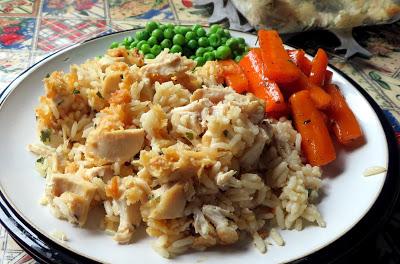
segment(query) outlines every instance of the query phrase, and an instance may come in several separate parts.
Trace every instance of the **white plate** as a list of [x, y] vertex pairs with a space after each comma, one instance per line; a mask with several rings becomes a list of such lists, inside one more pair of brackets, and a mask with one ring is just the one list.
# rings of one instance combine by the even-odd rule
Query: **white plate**
[[[9, 93], [5, 101], [3, 93], [0, 114], [0, 143], [1, 147], [0, 160], [0, 183], [3, 212], [0, 218], [26, 248], [36, 254], [41, 250], [39, 246], [30, 244], [38, 241], [49, 244], [63, 254], [76, 257], [73, 252], [101, 262], [116, 263], [131, 263], [135, 260], [142, 259], [149, 263], [221, 263], [221, 259], [227, 263], [242, 263], [246, 260], [255, 263], [269, 263], [286, 262], [304, 257], [328, 245], [342, 236], [361, 220], [373, 205], [381, 191], [386, 179], [386, 173], [368, 177], [363, 177], [363, 171], [373, 165], [389, 167], [388, 139], [376, 112], [359, 90], [343, 76], [333, 69], [333, 82], [340, 87], [361, 125], [367, 141], [365, 145], [354, 150], [339, 148], [336, 161], [324, 169], [323, 178], [322, 199], [318, 207], [327, 224], [326, 228], [310, 226], [300, 232], [284, 230], [280, 232], [286, 243], [285, 247], [269, 246], [266, 254], [262, 255], [250, 244], [206, 250], [205, 252], [190, 252], [176, 258], [172, 261], [164, 259], [154, 252], [150, 245], [151, 239], [143, 235], [130, 245], [117, 245], [111, 238], [100, 230], [76, 228], [64, 221], [54, 218], [47, 207], [39, 205], [38, 200], [42, 196], [45, 184], [34, 168], [35, 156], [26, 151], [27, 144], [37, 141], [35, 133], [35, 120], [34, 109], [38, 103], [38, 97], [43, 94], [42, 80], [46, 74], [56, 70], [68, 71], [69, 65], [82, 63], [87, 59], [103, 54], [111, 42], [120, 40], [129, 35], [132, 35], [132, 31], [102, 37], [66, 49], [38, 63], [12, 83], [5, 93]], [[62, 245], [50, 236], [51, 231], [60, 230], [67, 234], [69, 241]], [[232, 32], [232, 35], [244, 37], [249, 45], [256, 43], [256, 36], [237, 32]], [[21, 229], [27, 229], [32, 240], [20, 238]], [[48, 259], [58, 260], [60, 256], [49, 254]], [[14, 214], [14, 216], [7, 216], [4, 212]], [[17, 232], [14, 226], [19, 226]]]

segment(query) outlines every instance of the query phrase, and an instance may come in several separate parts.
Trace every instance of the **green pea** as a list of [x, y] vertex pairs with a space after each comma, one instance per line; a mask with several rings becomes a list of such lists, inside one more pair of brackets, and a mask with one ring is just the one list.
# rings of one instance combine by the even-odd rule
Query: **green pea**
[[234, 59], [237, 63], [238, 62], [244, 57], [240, 55], [238, 55], [234, 57], [236, 58]]
[[147, 23], [145, 27], [146, 30], [150, 32], [151, 32], [158, 28], [159, 26], [157, 22], [151, 21]]
[[231, 56], [232, 54], [232, 58], [235, 58], [237, 56], [242, 55], [242, 52], [238, 51], [240, 50], [235, 49], [231, 49], [232, 53]]
[[177, 53], [182, 52], [182, 47], [179, 45], [176, 44], [172, 46], [170, 50], [172, 53]]
[[136, 47], [140, 50], [142, 45], [148, 43], [146, 42], [148, 41], [142, 40], [137, 43]]
[[216, 51], [216, 55], [215, 53], [217, 59], [225, 59], [229, 58], [231, 54], [231, 50], [228, 46], [224, 45], [219, 47], [218, 47]]
[[191, 31], [190, 31], [185, 34], [185, 38], [187, 41], [194, 40], [195, 40], [197, 36], [195, 32]]
[[224, 29], [223, 28], [219, 28], [215, 33], [222, 38], [222, 37], [226, 37], [225, 34]]
[[205, 52], [207, 51], [204, 47], [200, 47], [196, 50], [195, 55], [198, 57], [202, 57]]
[[124, 39], [123, 41], [126, 46], [127, 43], [129, 47], [130, 44], [133, 40], [134, 39], [130, 36], [125, 38]]
[[230, 38], [231, 36], [230, 31], [228, 29], [224, 29], [224, 33], [225, 37]]
[[198, 24], [194, 24], [192, 27], [192, 31], [196, 32], [197, 29], [202, 28], [202, 26]]
[[185, 26], [181, 26], [179, 29], [179, 32], [177, 33], [184, 35], [191, 30], [190, 29], [190, 28]]
[[163, 32], [167, 27], [167, 25], [163, 24], [162, 23], [159, 27], [159, 30], [160, 28]]
[[245, 42], [244, 38], [240, 37], [238, 38], [237, 39], [240, 44], [245, 44]]
[[197, 66], [201, 66], [205, 64], [206, 61], [205, 58], [201, 57], [197, 57], [193, 60], [196, 61], [197, 65]]
[[155, 55], [151, 53], [147, 53], [149, 54], [145, 54], [144, 58], [147, 59], [154, 59], [155, 57]]
[[143, 44], [142, 43], [140, 50], [145, 54], [151, 53], [151, 48], [149, 44], [147, 43]]
[[162, 49], [168, 48], [168, 49], [172, 47], [172, 41], [169, 39], [164, 39], [160, 44]]
[[220, 37], [216, 34], [214, 33], [210, 35], [208, 39], [209, 40], [209, 44], [213, 47], [218, 47], [220, 45], [221, 41]]
[[185, 44], [185, 37], [181, 34], [176, 34], [173, 38], [173, 44], [179, 45], [183, 46], [181, 45]]
[[174, 33], [173, 29], [172, 29], [168, 27], [167, 26], [167, 30], [166, 28], [163, 33], [164, 37], [164, 38], [168, 39], [172, 39], [174, 35]]
[[226, 37], [222, 37], [221, 40], [221, 44], [225, 44], [227, 42], [228, 38]]
[[202, 37], [200, 38], [199, 38], [198, 42], [199, 46], [203, 47], [207, 47], [209, 45], [209, 41], [206, 37]]
[[203, 28], [199, 28], [196, 30], [196, 34], [198, 37], [202, 37], [206, 36], [206, 32]]
[[215, 33], [219, 30], [217, 29], [220, 29], [220, 25], [216, 24], [213, 24], [210, 28], [209, 32], [211, 33], [209, 34]]
[[214, 51], [214, 48], [209, 46], [210, 47], [206, 47], [205, 50], [206, 52], [210, 52]]
[[226, 46], [230, 47], [232, 50], [238, 48], [239, 44], [238, 40], [235, 38], [229, 38], [226, 42]]
[[161, 41], [163, 38], [163, 31], [160, 29], [155, 29], [152, 33], [151, 35], [157, 38], [158, 41]]
[[195, 49], [198, 47], [198, 43], [197, 40], [191, 39], [193, 40], [189, 40], [187, 44], [188, 47], [194, 50]]
[[135, 40], [130, 44], [129, 49], [133, 49], [136, 48], [136, 47], [138, 43], [138, 42], [139, 41]]
[[154, 36], [152, 36], [146, 41], [152, 46], [158, 43], [158, 41], [156, 37]]
[[118, 42], [113, 42], [110, 46], [111, 49], [116, 48], [120, 45], [119, 44]]
[[147, 31], [143, 31], [143, 30], [141, 31], [137, 31], [135, 35], [135, 38], [140, 41], [143, 40], [147, 40], [149, 37], [149, 35]]
[[178, 25], [173, 28], [175, 34], [179, 34], [180, 32], [180, 28], [182, 27]]
[[215, 60], [215, 57], [213, 52], [205, 52], [203, 56], [203, 57], [206, 61], [210, 61]]
[[196, 55], [191, 55], [189, 58], [192, 60], [194, 60], [196, 57]]
[[151, 47], [151, 53], [156, 56], [160, 53], [162, 49], [161, 46], [157, 45], [153, 45], [155, 46]]
[[241, 52], [244, 52], [246, 47], [246, 44], [240, 43], [239, 44], [237, 49]]
[[175, 25], [171, 23], [169, 23], [165, 25], [168, 27], [166, 28], [173, 29], [175, 28]]

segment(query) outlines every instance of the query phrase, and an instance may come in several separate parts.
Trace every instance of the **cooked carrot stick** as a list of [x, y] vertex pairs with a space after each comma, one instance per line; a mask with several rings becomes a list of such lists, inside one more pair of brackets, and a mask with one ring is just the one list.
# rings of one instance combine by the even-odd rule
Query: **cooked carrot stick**
[[257, 97], [261, 99], [265, 100], [266, 106], [265, 111], [268, 113], [274, 112], [275, 113], [280, 113], [285, 111], [287, 107], [283, 96], [277, 84], [266, 77], [260, 49], [258, 48], [254, 48], [249, 51], [249, 53], [238, 63], [243, 70], [248, 80], [249, 84], [249, 90]]
[[295, 126], [301, 135], [302, 139], [302, 149], [309, 163], [314, 166], [320, 166], [325, 165], [335, 160], [336, 154], [331, 137], [330, 136], [322, 116], [318, 109], [316, 109], [311, 99], [309, 91], [303, 90], [292, 95], [289, 100]]
[[290, 60], [298, 66], [299, 65], [299, 61], [304, 57], [305, 53], [302, 49], [297, 49], [299, 50], [287, 50], [287, 52], [290, 58]]
[[326, 70], [325, 75], [324, 82], [323, 82], [325, 87], [326, 86], [329, 84], [331, 84], [333, 75], [333, 72], [329, 70]]
[[288, 53], [290, 57], [292, 62], [296, 64], [301, 71], [307, 76], [311, 75], [310, 74], [311, 69], [312, 65], [311, 61], [304, 55], [306, 55], [304, 51], [305, 50], [300, 49], [298, 50], [288, 50]]
[[311, 98], [313, 101], [316, 107], [321, 110], [326, 109], [331, 105], [331, 96], [323, 89], [321, 87], [309, 82], [309, 87], [308, 85], [307, 89], [310, 93]]
[[300, 77], [300, 71], [294, 63], [292, 63], [289, 56], [284, 48], [282, 41], [277, 32], [273, 30], [259, 30], [258, 33], [259, 41], [262, 52], [262, 58], [266, 68], [266, 75], [270, 80], [274, 81], [279, 84], [291, 83]]
[[322, 86], [325, 76], [326, 70], [328, 63], [328, 57], [324, 50], [322, 49], [318, 49], [317, 53], [312, 62], [311, 72], [309, 77], [311, 82], [315, 84], [315, 85]]
[[222, 60], [218, 62], [222, 66], [224, 79], [226, 84], [234, 89], [236, 92], [241, 93], [247, 91], [248, 87], [248, 81], [246, 76], [242, 69], [235, 61], [231, 60]]
[[291, 84], [287, 85], [282, 85], [282, 92], [287, 96], [289, 96], [294, 93], [303, 90], [307, 90], [310, 92], [310, 96], [314, 103], [317, 108], [321, 110], [323, 109], [327, 109], [329, 107], [331, 100], [330, 96], [325, 90], [318, 86], [310, 82], [309, 78], [306, 77], [304, 73], [301, 73], [300, 78]]
[[348, 145], [360, 140], [364, 137], [360, 126], [352, 111], [349, 107], [339, 89], [336, 85], [332, 84], [326, 85], [326, 90], [330, 95], [332, 99], [331, 105], [326, 112], [328, 116], [332, 121], [332, 128], [335, 135], [338, 140], [341, 144]]

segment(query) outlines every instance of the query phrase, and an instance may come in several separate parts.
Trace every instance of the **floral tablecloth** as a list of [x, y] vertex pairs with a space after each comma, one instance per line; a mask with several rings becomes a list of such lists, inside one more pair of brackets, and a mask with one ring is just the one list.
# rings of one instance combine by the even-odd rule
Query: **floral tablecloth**
[[[156, 20], [186, 24], [197, 23], [207, 25], [207, 19], [210, 15], [210, 8], [195, 9], [191, 0], [36, 0], [0, 0], [0, 92], [22, 71], [48, 54], [68, 45], [105, 33], [129, 29], [143, 25], [149, 20]], [[323, 46], [330, 52], [332, 64], [345, 72], [365, 89], [378, 103], [391, 123], [400, 141], [400, 62], [400, 21], [394, 24], [383, 26], [375, 26], [354, 30], [353, 35], [362, 45], [370, 50], [375, 55], [370, 59], [355, 58], [347, 62], [343, 60], [341, 55], [334, 52], [335, 38], [327, 42], [330, 37], [321, 38], [321, 33], [312, 33], [306, 37], [296, 36], [288, 40], [289, 44], [300, 46], [312, 53], [317, 46]], [[7, 233], [0, 225], [0, 264], [19, 263], [35, 263], [35, 261], [20, 248]], [[393, 249], [375, 253], [381, 257], [386, 256], [393, 261], [400, 260], [400, 250], [394, 246]], [[396, 213], [388, 226], [398, 231], [400, 227], [400, 213]], [[388, 242], [383, 232], [375, 241], [371, 241], [371, 245]], [[373, 246], [375, 251], [380, 250]]]

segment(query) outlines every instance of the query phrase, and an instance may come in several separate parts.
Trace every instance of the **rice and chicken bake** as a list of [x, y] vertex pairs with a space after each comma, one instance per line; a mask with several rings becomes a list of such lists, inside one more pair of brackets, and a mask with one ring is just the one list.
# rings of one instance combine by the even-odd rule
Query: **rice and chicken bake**
[[112, 234], [115, 241], [122, 244], [129, 243], [139, 226], [144, 226], [148, 235], [157, 238], [153, 246], [163, 257], [172, 257], [189, 249], [202, 250], [217, 245], [231, 244], [250, 235], [259, 251], [266, 252], [266, 238], [270, 237], [280, 246], [284, 242], [275, 228], [301, 230], [306, 221], [324, 227], [324, 222], [314, 203], [321, 185], [321, 168], [304, 163], [301, 151], [301, 137], [287, 118], [273, 119], [264, 114], [265, 104], [251, 93], [241, 94], [221, 84], [219, 64], [211, 60], [197, 69], [195, 61], [164, 49], [155, 59], [145, 61], [136, 49], [128, 50], [123, 47], [109, 49], [104, 56], [91, 59], [80, 65], [72, 65], [68, 73], [56, 71], [44, 79], [45, 93], [36, 109], [37, 129], [41, 143], [28, 145], [29, 150], [38, 156], [36, 167], [45, 178], [45, 192], [41, 202], [49, 207], [54, 216], [84, 228], [90, 211], [97, 207], [104, 208], [104, 219], [101, 228]]

